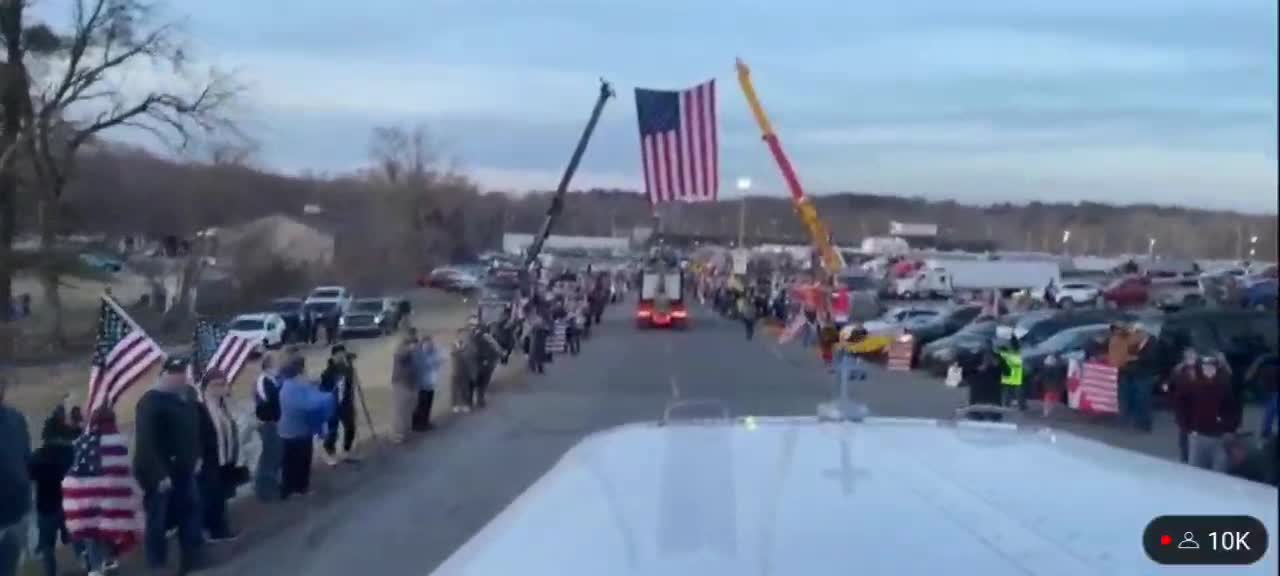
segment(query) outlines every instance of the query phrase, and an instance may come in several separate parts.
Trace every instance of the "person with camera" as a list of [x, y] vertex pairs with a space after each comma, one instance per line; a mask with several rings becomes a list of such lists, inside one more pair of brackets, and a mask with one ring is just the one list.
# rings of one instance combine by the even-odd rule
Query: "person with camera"
[[320, 379], [320, 389], [332, 395], [337, 409], [328, 423], [323, 444], [324, 452], [322, 458], [330, 467], [338, 464], [337, 452], [338, 430], [342, 428], [342, 439], [343, 461], [357, 461], [352, 452], [356, 435], [356, 413], [355, 398], [356, 374], [353, 362], [355, 354], [348, 351], [343, 344], [337, 344], [331, 347], [330, 357]]

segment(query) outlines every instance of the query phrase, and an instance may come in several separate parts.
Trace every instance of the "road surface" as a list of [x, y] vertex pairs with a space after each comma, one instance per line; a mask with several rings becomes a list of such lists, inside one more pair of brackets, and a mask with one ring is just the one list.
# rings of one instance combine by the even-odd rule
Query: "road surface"
[[[689, 331], [638, 331], [629, 320], [629, 304], [613, 305], [579, 357], [559, 356], [544, 375], [527, 375], [519, 369], [484, 412], [454, 419], [416, 444], [339, 478], [304, 502], [294, 502], [259, 511], [277, 518], [273, 536], [254, 535], [256, 519], [236, 519], [251, 535], [219, 555], [213, 573], [243, 576], [285, 574], [332, 576], [429, 573], [586, 434], [628, 422], [659, 419], [671, 399], [719, 399], [736, 415], [810, 415], [835, 392], [833, 383], [811, 351], [781, 347], [763, 332], [747, 342], [741, 326], [697, 309]], [[932, 378], [877, 371], [858, 394], [878, 416], [949, 417], [963, 402], [964, 391], [946, 388]], [[1174, 452], [1167, 439], [1156, 439], [1111, 427], [1071, 424], [1114, 443], [1135, 442], [1154, 451]]]

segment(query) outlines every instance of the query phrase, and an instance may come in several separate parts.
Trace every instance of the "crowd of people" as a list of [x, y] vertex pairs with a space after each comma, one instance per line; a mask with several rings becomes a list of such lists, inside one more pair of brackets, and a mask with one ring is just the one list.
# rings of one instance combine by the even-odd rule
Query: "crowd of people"
[[[39, 448], [32, 450], [25, 416], [3, 402], [8, 376], [0, 370], [0, 537], [0, 576], [15, 575], [20, 557], [29, 549], [39, 558], [45, 574], [57, 575], [58, 544], [68, 545], [85, 572], [95, 576], [115, 568], [118, 559], [140, 544], [147, 567], [159, 571], [170, 565], [170, 536], [176, 534], [177, 570], [183, 574], [200, 566], [205, 546], [238, 538], [227, 505], [242, 485], [250, 485], [253, 496], [265, 502], [303, 498], [311, 495], [311, 476], [316, 443], [320, 445], [319, 459], [330, 467], [358, 461], [356, 439], [363, 407], [367, 425], [371, 425], [352, 351], [336, 341], [318, 375], [309, 369], [301, 348], [291, 347], [261, 356], [259, 375], [253, 387], [252, 430], [244, 430], [233, 412], [227, 375], [213, 368], [194, 379], [189, 359], [172, 355], [163, 361], [158, 379], [140, 396], [135, 409], [132, 454], [122, 440], [118, 456], [109, 450], [109, 434], [117, 435], [114, 410], [106, 406], [83, 418], [79, 408], [60, 403], [45, 420]], [[388, 440], [401, 444], [413, 434], [431, 430], [435, 392], [448, 352], [410, 326], [394, 350], [390, 377], [393, 402]], [[64, 489], [77, 467], [91, 460], [102, 469], [125, 463], [133, 490], [97, 497], [116, 497], [121, 506], [119, 521], [123, 527], [130, 497], [135, 497], [136, 537], [96, 536], [106, 532], [68, 530], [68, 524], [82, 509]], [[486, 391], [497, 364], [511, 353], [492, 333], [500, 326], [472, 322], [453, 345], [453, 411], [462, 413], [485, 406]], [[252, 467], [241, 450], [246, 434], [256, 433], [261, 448]], [[33, 520], [39, 534], [32, 545], [26, 533]]]

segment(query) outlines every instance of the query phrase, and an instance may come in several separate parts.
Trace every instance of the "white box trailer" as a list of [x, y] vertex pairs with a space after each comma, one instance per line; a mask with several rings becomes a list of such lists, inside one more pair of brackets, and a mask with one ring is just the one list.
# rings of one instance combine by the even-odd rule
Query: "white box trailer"
[[1051, 282], [1061, 283], [1061, 266], [1056, 262], [1036, 261], [982, 260], [945, 260], [926, 262], [926, 268], [931, 269], [940, 268], [950, 273], [951, 286], [955, 292], [998, 290], [1009, 292], [1021, 290], [1041, 290]]

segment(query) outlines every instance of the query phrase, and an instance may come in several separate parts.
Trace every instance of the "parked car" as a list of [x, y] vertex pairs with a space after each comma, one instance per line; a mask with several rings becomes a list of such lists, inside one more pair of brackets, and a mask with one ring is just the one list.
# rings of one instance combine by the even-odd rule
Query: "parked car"
[[1278, 294], [1277, 289], [1277, 280], [1273, 278], [1265, 278], [1252, 282], [1241, 291], [1241, 306], [1248, 309], [1261, 311], [1277, 309]]
[[346, 288], [338, 286], [322, 286], [314, 289], [304, 302], [304, 307], [311, 313], [313, 318], [318, 319], [329, 318], [336, 314], [340, 319], [352, 300], [352, 295]]
[[1055, 304], [1064, 308], [1071, 308], [1081, 306], [1089, 306], [1096, 303], [1102, 293], [1101, 287], [1095, 283], [1079, 281], [1066, 281], [1056, 288], [1055, 297]]
[[237, 316], [228, 324], [228, 334], [242, 337], [254, 343], [254, 354], [261, 354], [264, 350], [276, 348], [284, 343], [286, 326], [285, 321], [276, 313], [256, 313]]
[[1060, 311], [1046, 317], [1039, 318], [1015, 328], [1015, 335], [1018, 340], [1020, 347], [1025, 348], [1037, 345], [1058, 333], [1067, 329], [1094, 324], [1108, 324], [1118, 321], [1131, 321], [1137, 317], [1134, 313], [1116, 310], [1094, 309], [1084, 310]]
[[481, 279], [482, 275], [479, 271], [466, 270], [456, 267], [443, 267], [432, 270], [426, 279], [425, 286], [453, 292], [468, 292], [478, 289], [482, 283]]
[[1181, 278], [1159, 279], [1153, 280], [1148, 287], [1148, 299], [1152, 305], [1163, 310], [1174, 310], [1203, 305], [1205, 300], [1199, 279], [1195, 277], [1179, 277]]
[[913, 360], [918, 359], [922, 346], [955, 333], [981, 315], [986, 307], [979, 304], [965, 304], [944, 309], [940, 315], [930, 322], [904, 331], [912, 337], [914, 349], [913, 354]]
[[1108, 307], [1117, 308], [1142, 307], [1147, 305], [1149, 298], [1149, 289], [1150, 279], [1144, 276], [1132, 275], [1115, 279], [1102, 290], [1102, 299]]
[[106, 255], [87, 253], [79, 254], [79, 259], [83, 264], [92, 269], [101, 272], [114, 273], [122, 271], [124, 267], [124, 263], [120, 259]]
[[304, 303], [303, 299], [297, 298], [280, 298], [272, 301], [268, 306], [268, 310], [280, 316], [286, 325], [285, 341], [290, 342], [300, 340], [302, 335], [301, 319]]
[[1052, 354], [1065, 360], [1071, 358], [1082, 360], [1090, 346], [1107, 336], [1110, 327], [1110, 323], [1096, 323], [1071, 327], [1061, 330], [1035, 345], [1022, 348], [1020, 352], [1023, 362], [1023, 381], [1029, 398], [1038, 398], [1043, 394], [1036, 379], [1043, 368], [1045, 358]]
[[866, 336], [857, 342], [850, 344], [847, 349], [854, 354], [863, 355], [875, 355], [884, 352], [892, 342], [906, 331], [926, 324], [936, 319], [943, 311], [938, 308], [903, 306], [892, 308], [879, 318], [862, 323], [851, 323], [842, 329], [842, 340], [848, 340], [853, 330], [859, 327], [866, 331]]
[[995, 339], [1000, 322], [993, 319], [979, 319], [965, 326], [955, 333], [924, 345], [920, 352], [920, 367], [935, 375], [942, 376], [951, 365], [977, 354]]
[[396, 311], [390, 307], [387, 298], [361, 298], [353, 301], [339, 319], [339, 335], [344, 336], [354, 334], [386, 334], [394, 329]]

